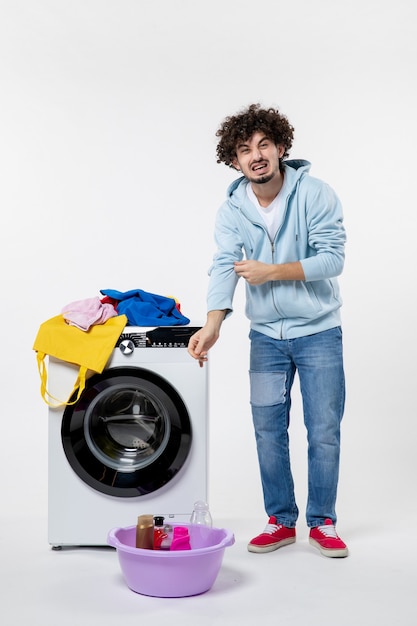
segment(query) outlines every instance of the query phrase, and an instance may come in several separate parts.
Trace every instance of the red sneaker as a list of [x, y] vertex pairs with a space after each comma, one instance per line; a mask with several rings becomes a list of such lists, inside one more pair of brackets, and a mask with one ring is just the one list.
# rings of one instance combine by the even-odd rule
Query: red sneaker
[[261, 553], [273, 551], [281, 547], [296, 542], [296, 533], [295, 528], [289, 528], [277, 523], [276, 517], [271, 516], [263, 532], [250, 541], [247, 547], [249, 552]]
[[347, 557], [349, 553], [346, 545], [337, 534], [335, 527], [331, 519], [326, 519], [323, 525], [316, 527], [310, 529], [309, 539], [309, 543], [318, 549], [324, 556], [331, 557]]

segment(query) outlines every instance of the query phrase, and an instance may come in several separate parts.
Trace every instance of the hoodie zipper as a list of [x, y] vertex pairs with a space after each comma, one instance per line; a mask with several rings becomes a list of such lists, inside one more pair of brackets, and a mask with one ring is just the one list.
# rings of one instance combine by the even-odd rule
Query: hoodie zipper
[[[271, 247], [271, 261], [273, 265], [276, 262], [274, 257], [275, 253], [275, 241], [285, 219], [287, 213], [288, 207], [289, 198], [291, 194], [287, 193], [285, 200], [284, 212], [283, 213], [283, 218], [280, 226], [276, 232], [273, 239], [269, 238]], [[273, 285], [273, 281], [271, 281], [271, 294], [273, 301], [275, 309], [279, 312], [279, 307], [276, 305], [274, 296]], [[283, 319], [281, 316], [280, 330], [279, 334], [281, 341], [283, 338]]]

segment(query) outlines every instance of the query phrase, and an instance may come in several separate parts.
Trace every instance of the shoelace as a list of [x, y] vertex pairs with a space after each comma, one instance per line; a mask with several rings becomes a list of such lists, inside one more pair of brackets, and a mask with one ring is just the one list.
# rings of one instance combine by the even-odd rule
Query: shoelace
[[270, 524], [268, 523], [265, 528], [264, 530], [264, 534], [272, 534], [282, 528], [282, 525], [272, 524]]
[[338, 539], [339, 538], [336, 532], [335, 526], [330, 524], [328, 525], [323, 525], [318, 527], [318, 529], [321, 533], [327, 537], [334, 538]]

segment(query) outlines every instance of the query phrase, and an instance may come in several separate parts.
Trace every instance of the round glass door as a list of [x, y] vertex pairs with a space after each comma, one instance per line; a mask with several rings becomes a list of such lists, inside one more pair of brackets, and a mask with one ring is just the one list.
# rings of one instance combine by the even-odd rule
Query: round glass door
[[152, 372], [138, 368], [113, 368], [90, 378], [82, 395], [76, 405], [65, 407], [62, 423], [62, 440], [65, 453], [69, 463], [79, 477], [96, 490], [110, 495], [122, 497], [135, 497], [154, 492], [169, 482], [183, 466], [190, 450], [192, 436], [190, 419], [184, 403], [176, 390], [164, 379]]

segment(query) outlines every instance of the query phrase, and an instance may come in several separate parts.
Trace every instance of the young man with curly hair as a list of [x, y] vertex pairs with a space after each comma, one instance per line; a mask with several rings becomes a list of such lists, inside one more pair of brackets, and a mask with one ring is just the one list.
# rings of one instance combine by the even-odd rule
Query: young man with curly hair
[[246, 284], [246, 314], [250, 321], [250, 399], [266, 513], [269, 519], [263, 532], [248, 543], [248, 551], [259, 553], [268, 552], [295, 542], [298, 513], [290, 462], [288, 426], [290, 421], [291, 393], [295, 373], [298, 372], [308, 444], [308, 492], [306, 519], [309, 529], [309, 542], [327, 557], [346, 557], [348, 548], [336, 532], [336, 500], [339, 470], [340, 444], [340, 425], [344, 411], [345, 389], [340, 311], [341, 301], [337, 277], [343, 270], [345, 237], [341, 204], [335, 193], [326, 183], [309, 175], [310, 163], [304, 160], [287, 160], [295, 132], [287, 118], [275, 109], [253, 104], [240, 113], [226, 118], [218, 130], [217, 163], [223, 162], [243, 175], [229, 186], [226, 200], [217, 213], [215, 232], [217, 248], [211, 268], [207, 300], [208, 312], [206, 324], [190, 339], [188, 351], [202, 366], [207, 359], [207, 353], [218, 339], [223, 321], [230, 314], [237, 281], [242, 278]]

